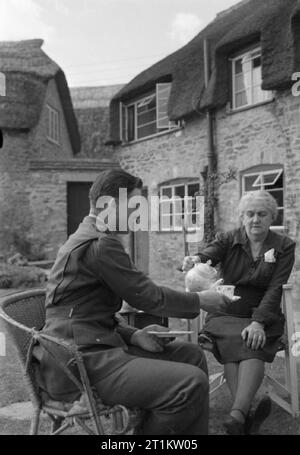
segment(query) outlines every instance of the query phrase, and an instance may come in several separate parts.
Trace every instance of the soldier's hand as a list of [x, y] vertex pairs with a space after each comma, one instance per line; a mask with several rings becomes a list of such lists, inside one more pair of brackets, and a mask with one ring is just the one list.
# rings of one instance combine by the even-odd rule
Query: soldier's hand
[[182, 268], [183, 271], [186, 272], [193, 268], [195, 264], [195, 263], [199, 262], [197, 263], [201, 262], [201, 261], [200, 257], [196, 255], [197, 256], [188, 256], [184, 258]]
[[153, 334], [147, 333], [150, 331], [163, 332], [167, 332], [171, 330], [167, 327], [165, 327], [158, 325], [154, 324], [144, 328], [133, 333], [130, 342], [134, 345], [141, 348], [146, 351], [153, 352], [160, 352], [164, 350], [164, 346], [169, 342], [174, 340], [174, 337], [166, 338], [161, 338]]
[[240, 299], [240, 296], [234, 296], [230, 298], [223, 294], [214, 291], [208, 290], [197, 292], [200, 299], [200, 308], [209, 313], [215, 313], [221, 311], [223, 312], [227, 310], [227, 306], [236, 301]]

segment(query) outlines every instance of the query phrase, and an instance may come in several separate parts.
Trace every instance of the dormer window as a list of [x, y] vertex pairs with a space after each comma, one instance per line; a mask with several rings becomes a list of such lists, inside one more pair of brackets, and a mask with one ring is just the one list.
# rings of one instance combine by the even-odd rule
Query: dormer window
[[256, 48], [239, 55], [231, 59], [232, 75], [232, 109], [235, 110], [265, 102], [272, 99], [273, 95], [272, 91], [262, 90], [261, 52], [261, 48]]
[[139, 140], [143, 138], [154, 136], [160, 133], [178, 128], [179, 124], [169, 120], [167, 110], [168, 112], [168, 104], [171, 88], [171, 83], [160, 83], [156, 85], [155, 89], [136, 99], [131, 102], [125, 103], [120, 103], [121, 115], [121, 137], [123, 142], [130, 142]]
[[60, 114], [58, 110], [47, 104], [47, 113], [48, 117], [47, 128], [47, 139], [54, 143], [59, 144], [60, 142]]

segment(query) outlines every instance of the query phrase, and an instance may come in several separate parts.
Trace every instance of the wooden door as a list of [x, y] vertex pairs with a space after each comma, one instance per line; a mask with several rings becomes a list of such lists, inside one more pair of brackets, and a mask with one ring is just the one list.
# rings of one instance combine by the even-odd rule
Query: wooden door
[[83, 218], [89, 214], [90, 205], [89, 200], [89, 190], [93, 182], [67, 182], [67, 226], [68, 236], [75, 232]]

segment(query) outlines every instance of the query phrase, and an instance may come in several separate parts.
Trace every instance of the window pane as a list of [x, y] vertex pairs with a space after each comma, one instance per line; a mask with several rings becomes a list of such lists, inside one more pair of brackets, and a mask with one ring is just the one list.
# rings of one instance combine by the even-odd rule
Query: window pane
[[276, 220], [271, 224], [274, 226], [282, 226], [283, 224], [284, 217], [283, 210], [284, 209], [279, 209], [278, 212], [278, 216]]
[[140, 127], [138, 129], [137, 133], [138, 139], [141, 138], [149, 136], [157, 133], [156, 122], [155, 123], [151, 123], [151, 124]]
[[244, 189], [247, 193], [247, 191], [252, 191], [256, 189], [258, 189], [253, 187], [253, 184], [256, 180], [259, 174], [255, 174], [257, 175], [249, 176], [245, 176], [244, 179]]
[[283, 207], [283, 190], [268, 190], [271, 195], [275, 198], [279, 207]]
[[237, 74], [239, 75], [235, 76], [235, 90], [236, 92], [240, 92], [245, 90], [244, 78], [243, 74]]
[[137, 108], [139, 112], [139, 109], [150, 108], [151, 108], [156, 105], [156, 98], [154, 93], [152, 94], [139, 102], [138, 101]]
[[164, 214], [169, 214], [173, 213], [173, 203], [169, 200], [161, 200], [161, 213]]
[[273, 189], [278, 188], [283, 188], [283, 171], [280, 176], [276, 182], [274, 182], [276, 183], [272, 185], [272, 189], [275, 188]]
[[[264, 174], [263, 177], [264, 185], [273, 185], [276, 180], [277, 183], [277, 179], [281, 177], [278, 177], [279, 173], [279, 171], [276, 171], [273, 173]], [[282, 178], [282, 175], [281, 176]]]
[[181, 186], [175, 186], [174, 189], [174, 193], [175, 195], [181, 197], [179, 198], [184, 198], [185, 194], [185, 186], [183, 185]]
[[138, 115], [138, 126], [141, 126], [147, 124], [151, 122], [155, 122], [156, 124], [156, 109], [152, 110], [150, 110]]
[[168, 198], [172, 198], [172, 188], [170, 187], [165, 187], [167, 188], [162, 188], [161, 193], [163, 196], [167, 196]]
[[199, 184], [197, 183], [192, 183], [194, 184], [189, 184], [188, 187], [188, 196], [194, 196], [195, 194], [195, 193], [199, 192]]
[[251, 60], [248, 59], [248, 57], [244, 57], [243, 60], [242, 64], [243, 72], [244, 74], [249, 73], [251, 74], [252, 70], [252, 65]]
[[242, 59], [237, 60], [235, 62], [235, 66], [234, 70], [235, 74], [238, 74], [243, 72], [242, 61]]
[[161, 223], [161, 229], [164, 230], [169, 230], [172, 226], [172, 217], [169, 215], [161, 215], [160, 221]]
[[259, 55], [257, 58], [256, 56], [253, 60], [253, 68], [260, 68], [261, 66], [261, 58]]
[[173, 222], [174, 230], [177, 231], [181, 231], [183, 227], [184, 223], [183, 216], [181, 215], [174, 215], [173, 218]]
[[235, 95], [235, 107], [241, 107], [247, 105], [247, 99], [246, 92], [242, 92]]
[[57, 111], [55, 114], [55, 138], [58, 143], [59, 141], [59, 114]]

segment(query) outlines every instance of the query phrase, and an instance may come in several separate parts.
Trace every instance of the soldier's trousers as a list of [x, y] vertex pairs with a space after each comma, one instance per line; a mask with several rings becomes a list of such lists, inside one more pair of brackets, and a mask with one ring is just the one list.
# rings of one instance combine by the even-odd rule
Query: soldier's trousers
[[174, 341], [165, 347], [163, 352], [151, 353], [130, 345], [129, 352], [133, 359], [115, 371], [93, 385], [102, 399], [109, 405], [121, 404], [130, 408], [138, 407], [145, 410], [145, 417], [140, 427], [136, 430], [136, 434], [153, 435], [202, 435], [208, 433], [208, 412], [209, 390], [205, 355], [199, 346], [189, 343]]

